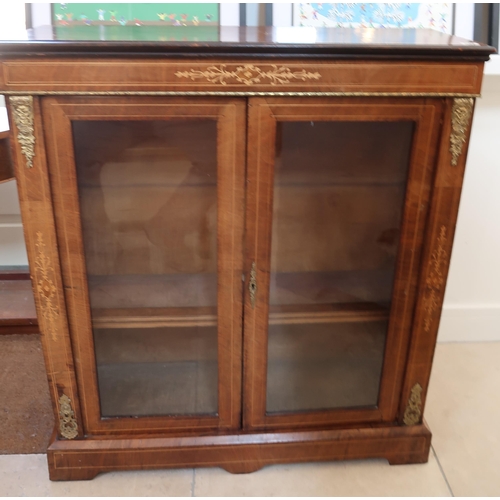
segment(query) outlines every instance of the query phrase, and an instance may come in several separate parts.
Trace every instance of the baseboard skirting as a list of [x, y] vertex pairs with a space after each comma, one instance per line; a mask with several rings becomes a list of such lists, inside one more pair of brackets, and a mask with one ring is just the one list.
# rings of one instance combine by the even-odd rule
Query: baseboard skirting
[[465, 342], [488, 341], [500, 341], [500, 303], [499, 305], [479, 306], [456, 305], [443, 307], [438, 337], [438, 342]]

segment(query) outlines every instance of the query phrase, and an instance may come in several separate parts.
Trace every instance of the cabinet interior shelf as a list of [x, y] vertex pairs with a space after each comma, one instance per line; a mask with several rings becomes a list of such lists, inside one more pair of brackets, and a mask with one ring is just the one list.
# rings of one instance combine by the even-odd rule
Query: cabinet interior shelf
[[[93, 310], [93, 327], [98, 328], [208, 327], [217, 325], [216, 292], [216, 275], [207, 273], [195, 275], [162, 275], [94, 276], [89, 279], [92, 302], [96, 304]], [[271, 284], [271, 303], [269, 309], [269, 325], [290, 324], [383, 321], [388, 319], [389, 311], [391, 281], [383, 270], [313, 272], [295, 273], [277, 273], [275, 279]], [[362, 295], [362, 290], [373, 290], [371, 295]], [[316, 299], [322, 296], [321, 303]]]
[[[94, 309], [93, 326], [98, 329], [121, 328], [147, 328], [170, 327], [208, 327], [217, 325], [216, 308], [199, 307], [201, 308], [171, 308], [153, 309], [149, 308], [133, 309]], [[384, 321], [389, 318], [389, 310], [376, 305], [366, 304], [349, 304], [335, 305], [326, 304], [318, 306], [298, 305], [290, 307], [270, 306], [269, 325], [284, 324], [331, 323], [361, 322], [372, 321]]]

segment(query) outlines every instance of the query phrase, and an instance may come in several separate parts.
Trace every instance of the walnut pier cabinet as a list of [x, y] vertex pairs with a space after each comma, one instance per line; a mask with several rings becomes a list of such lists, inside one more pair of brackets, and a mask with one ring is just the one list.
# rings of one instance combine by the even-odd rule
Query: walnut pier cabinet
[[6, 95], [11, 126], [11, 143], [48, 377], [57, 425], [47, 455], [52, 480], [89, 479], [110, 470], [219, 466], [233, 473], [250, 472], [274, 463], [386, 457], [390, 464], [427, 462], [431, 436], [423, 415], [453, 239], [475, 99], [480, 93], [483, 65], [493, 48], [429, 30], [374, 30], [217, 28], [72, 26], [38, 30], [25, 42], [0, 42], [0, 94]]

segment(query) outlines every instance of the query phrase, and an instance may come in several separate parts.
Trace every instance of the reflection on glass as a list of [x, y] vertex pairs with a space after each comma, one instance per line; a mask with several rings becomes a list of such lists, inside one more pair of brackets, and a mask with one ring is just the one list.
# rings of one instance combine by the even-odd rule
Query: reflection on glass
[[217, 185], [216, 122], [209, 120], [179, 120], [165, 121], [73, 121], [73, 133], [84, 246], [94, 333], [101, 411], [103, 417], [156, 415], [217, 414]]
[[271, 259], [269, 333], [267, 380], [267, 413], [301, 411], [377, 405], [398, 245], [413, 127], [412, 122], [283, 122], [278, 124], [276, 152]]

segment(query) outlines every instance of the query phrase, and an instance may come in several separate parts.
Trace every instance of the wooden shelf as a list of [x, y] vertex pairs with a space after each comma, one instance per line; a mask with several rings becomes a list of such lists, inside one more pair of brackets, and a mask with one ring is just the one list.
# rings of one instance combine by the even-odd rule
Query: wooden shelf
[[92, 319], [93, 326], [98, 329], [139, 328], [182, 327], [201, 327], [216, 326], [217, 322], [216, 308], [204, 307], [194, 308], [160, 308], [156, 309], [152, 308], [128, 309], [94, 309]]
[[[91, 301], [93, 305], [93, 324], [95, 328], [139, 328], [213, 326], [217, 324], [216, 294], [217, 286], [215, 274], [195, 274], [162, 275], [89, 276]], [[384, 279], [386, 274], [381, 270], [369, 271], [348, 271], [325, 273], [277, 273], [271, 284], [271, 300], [269, 324], [327, 323], [361, 321], [381, 321], [387, 319], [390, 301], [391, 280]]]
[[[216, 308], [201, 307], [199, 308], [173, 308], [111, 309], [93, 309], [93, 327], [99, 329], [146, 328], [175, 327], [208, 327], [217, 325]], [[327, 304], [319, 305], [297, 305], [285, 307], [277, 306], [271, 307], [269, 315], [269, 325], [290, 324], [335, 323], [387, 321], [389, 314], [389, 310], [373, 304], [343, 304], [339, 305]]]
[[271, 307], [269, 315], [269, 325], [290, 324], [334, 323], [359, 322], [386, 321], [389, 316], [389, 310], [376, 305], [359, 303], [361, 304], [322, 304], [317, 306], [313, 305], [296, 305], [285, 308], [278, 306]]

